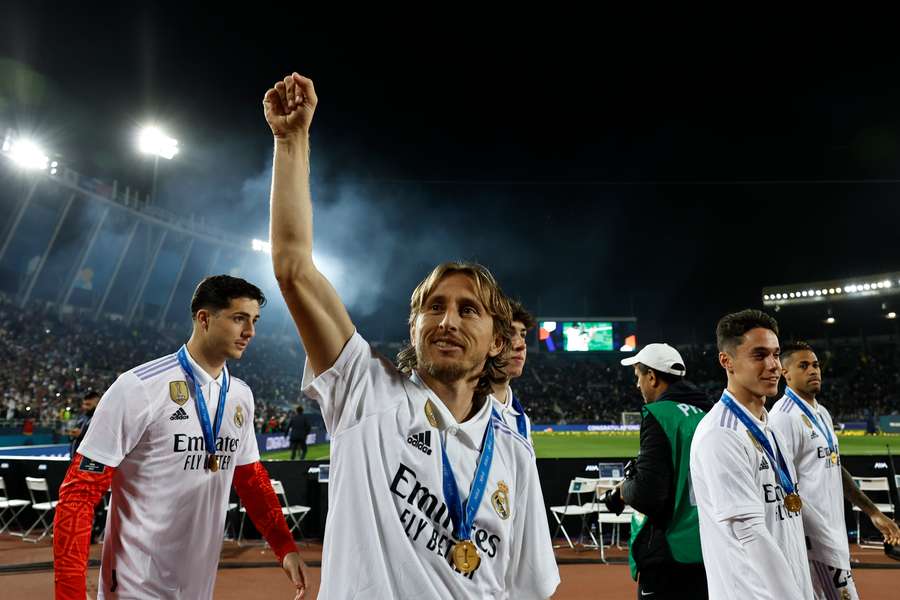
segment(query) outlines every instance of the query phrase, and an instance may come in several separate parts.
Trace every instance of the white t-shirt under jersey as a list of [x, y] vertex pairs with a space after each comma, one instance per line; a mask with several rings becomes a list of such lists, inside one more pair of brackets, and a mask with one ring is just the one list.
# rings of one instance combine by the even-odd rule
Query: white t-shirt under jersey
[[[303, 394], [319, 402], [326, 426], [332, 437], [328, 519], [324, 542], [320, 599], [383, 598], [417, 600], [483, 598], [548, 598], [559, 582], [533, 451], [529, 443], [492, 414], [493, 400], [486, 401], [476, 416], [462, 424], [456, 421], [437, 396], [415, 378], [408, 378], [386, 359], [377, 355], [358, 333], [354, 333], [331, 368], [312, 380], [312, 371], [306, 368]], [[440, 437], [446, 440], [447, 453], [463, 499], [468, 495], [487, 425], [494, 428], [495, 449], [485, 494], [476, 514], [472, 538], [483, 560], [477, 570], [467, 576], [455, 570], [449, 560], [453, 527], [443, 497]], [[439, 427], [431, 427], [423, 408], [430, 398]], [[502, 498], [504, 488], [508, 502], [497, 507], [493, 497]]]
[[[215, 473], [205, 469], [206, 451], [193, 393], [174, 353], [140, 366], [121, 375], [103, 395], [79, 452], [92, 460], [116, 468], [111, 485], [112, 495], [106, 525], [98, 598], [117, 599], [178, 598], [207, 599], [212, 597], [234, 467], [260, 460], [253, 427], [254, 405], [251, 389], [241, 380], [231, 376], [217, 446], [221, 469]], [[210, 419], [214, 423], [223, 375], [214, 381], [188, 355], [194, 374], [203, 391]]]
[[[747, 429], [735, 415], [720, 400], [699, 423], [693, 438], [690, 463], [693, 492], [698, 508], [702, 552], [708, 580], [709, 597], [717, 599], [760, 599], [781, 600], [813, 597], [808, 561], [804, 543], [803, 524], [799, 513], [791, 513], [783, 505], [784, 493], [778, 481], [776, 472], [766, 454], [756, 447]], [[742, 545], [732, 531], [731, 520], [761, 516], [794, 577], [789, 581], [778, 581], [749, 560]], [[762, 422], [738, 404], [738, 408], [751, 418], [772, 439], [774, 432], [766, 427], [765, 410]], [[779, 438], [778, 443], [791, 470], [789, 446]]]
[[[518, 425], [518, 418], [520, 414], [512, 405], [513, 393], [511, 387], [507, 385], [506, 403], [501, 403], [495, 396], [494, 399], [496, 409], [506, 424], [514, 431], [519, 432]], [[527, 414], [524, 414], [526, 429], [526, 439], [532, 443], [531, 432], [531, 421]]]
[[[787, 395], [775, 403], [770, 414], [770, 425], [790, 447], [802, 491], [804, 528], [808, 541], [809, 558], [827, 565], [844, 570], [850, 570], [850, 554], [844, 514], [844, 498], [841, 465], [832, 463], [827, 440], [816, 426]], [[837, 449], [838, 443], [831, 416], [825, 407], [820, 404], [813, 406], [806, 405], [818, 419], [821, 425], [831, 432], [833, 443]]]

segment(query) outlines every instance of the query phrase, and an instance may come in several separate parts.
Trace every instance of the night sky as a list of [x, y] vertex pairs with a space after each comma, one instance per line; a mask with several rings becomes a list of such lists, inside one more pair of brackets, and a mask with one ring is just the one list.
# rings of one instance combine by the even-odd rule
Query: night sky
[[439, 33], [420, 26], [367, 35], [310, 33], [294, 28], [289, 15], [225, 15], [196, 11], [183, 3], [176, 9], [135, 9], [5, 8], [0, 30], [0, 127], [34, 135], [62, 162], [79, 171], [150, 191], [152, 162], [134, 152], [135, 128], [153, 119], [181, 141], [182, 154], [160, 167], [158, 204], [177, 212], [198, 214], [239, 236], [266, 237], [272, 142], [260, 108], [264, 90], [293, 69], [314, 79], [320, 101], [313, 125], [313, 181], [318, 253], [339, 267], [338, 288], [360, 326], [378, 336], [403, 337], [409, 291], [437, 261], [460, 258], [478, 260], [491, 267], [509, 294], [520, 297], [535, 313], [550, 316], [637, 316], [640, 342], [711, 340], [716, 318], [727, 311], [759, 305], [763, 286], [900, 270], [900, 236], [896, 236], [900, 181], [900, 50], [856, 56], [812, 44], [788, 51], [756, 44], [730, 46], [690, 36], [668, 39], [646, 33], [612, 38], [607, 24], [603, 35], [572, 32], [504, 34], [505, 28]]

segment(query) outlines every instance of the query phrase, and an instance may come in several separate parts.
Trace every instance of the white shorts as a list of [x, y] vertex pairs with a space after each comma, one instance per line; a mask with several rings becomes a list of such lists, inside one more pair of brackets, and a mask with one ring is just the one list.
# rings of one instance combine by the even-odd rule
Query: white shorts
[[851, 572], [847, 570], [842, 570], [813, 560], [809, 560], [814, 596], [816, 600], [859, 600], [859, 598]]

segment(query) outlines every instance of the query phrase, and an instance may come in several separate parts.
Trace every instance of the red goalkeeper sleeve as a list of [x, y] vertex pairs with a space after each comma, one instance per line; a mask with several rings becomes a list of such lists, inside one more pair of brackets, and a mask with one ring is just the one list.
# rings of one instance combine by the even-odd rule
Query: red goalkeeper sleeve
[[55, 596], [58, 600], [83, 600], [86, 596], [86, 575], [89, 553], [91, 532], [94, 516], [94, 509], [104, 493], [109, 489], [114, 469], [76, 453], [59, 490], [59, 501], [55, 511], [53, 527], [53, 541]]
[[285, 555], [298, 551], [282, 511], [279, 500], [273, 489], [269, 475], [262, 463], [258, 461], [253, 463], [236, 467], [233, 479], [233, 485], [242, 503], [256, 528], [266, 540], [276, 555], [280, 565]]

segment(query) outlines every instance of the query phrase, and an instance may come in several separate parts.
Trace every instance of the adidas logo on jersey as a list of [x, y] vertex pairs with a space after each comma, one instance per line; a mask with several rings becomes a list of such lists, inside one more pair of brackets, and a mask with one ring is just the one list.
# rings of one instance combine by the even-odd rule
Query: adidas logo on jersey
[[770, 467], [768, 461], [767, 461], [765, 456], [763, 456], [758, 470], [760, 471], [769, 469]]
[[170, 420], [186, 420], [190, 418], [183, 408], [179, 408], [177, 411], [170, 416]]
[[427, 455], [431, 455], [432, 451], [430, 446], [431, 442], [431, 430], [424, 432], [413, 434], [408, 437], [407, 442], [411, 445]]
[[814, 439], [820, 437], [818, 433], [817, 432], [813, 430], [811, 433], [810, 439]]

